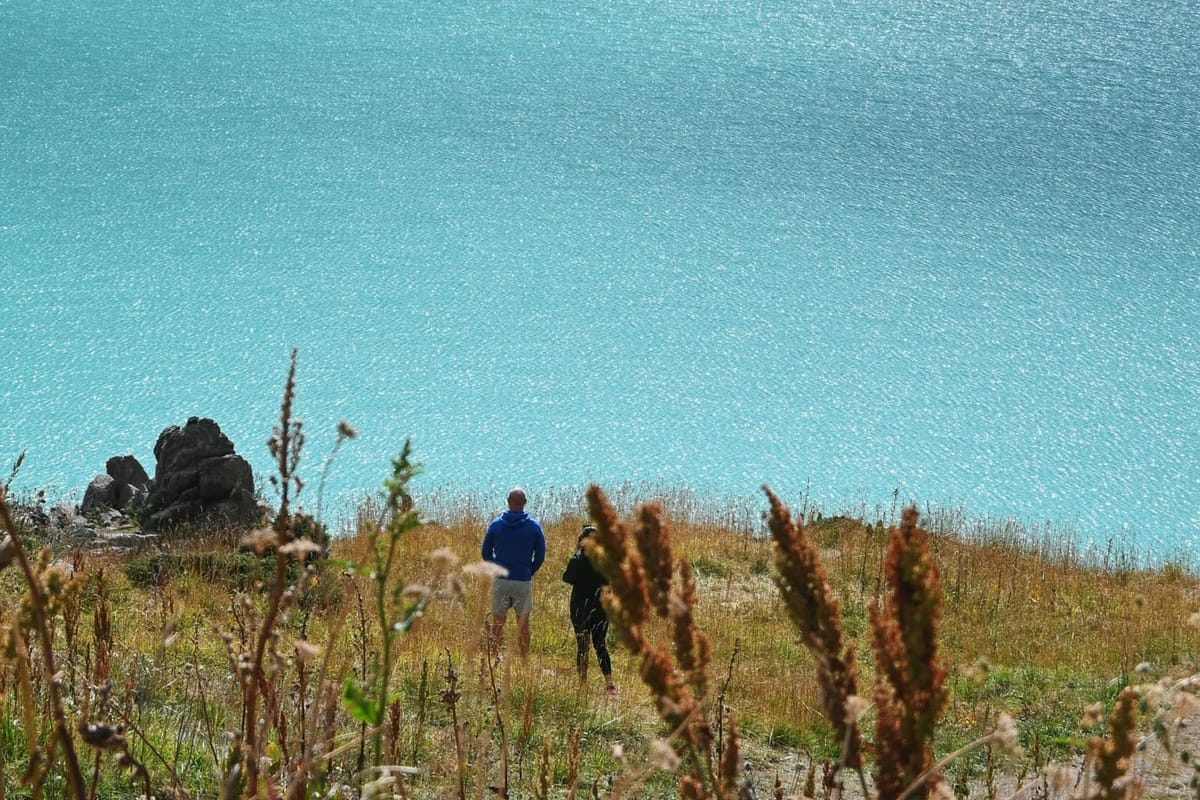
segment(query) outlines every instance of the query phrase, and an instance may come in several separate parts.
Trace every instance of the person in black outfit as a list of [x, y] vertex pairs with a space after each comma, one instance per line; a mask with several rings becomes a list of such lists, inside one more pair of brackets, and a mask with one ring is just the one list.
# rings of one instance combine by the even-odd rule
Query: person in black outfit
[[585, 539], [596, 530], [594, 526], [585, 525], [579, 537], [577, 549], [569, 560], [563, 575], [563, 580], [572, 586], [570, 601], [570, 616], [577, 643], [576, 666], [581, 680], [586, 678], [589, 659], [589, 639], [595, 650], [600, 669], [605, 678], [607, 694], [614, 695], [618, 692], [612, 678], [611, 661], [606, 642], [609, 622], [600, 598], [601, 588], [609, 582], [598, 572], [587, 557], [583, 546]]

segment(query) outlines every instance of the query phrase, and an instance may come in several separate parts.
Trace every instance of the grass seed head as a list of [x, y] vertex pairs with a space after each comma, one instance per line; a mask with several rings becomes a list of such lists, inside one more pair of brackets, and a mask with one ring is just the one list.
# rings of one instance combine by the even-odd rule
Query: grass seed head
[[462, 572], [469, 575], [479, 576], [488, 578], [505, 577], [508, 573], [507, 569], [493, 562], [481, 561], [469, 563], [462, 568]]
[[656, 768], [665, 772], [673, 773], [677, 771], [680, 765], [680, 758], [672, 746], [666, 741], [662, 739], [654, 739], [649, 746], [649, 761]]

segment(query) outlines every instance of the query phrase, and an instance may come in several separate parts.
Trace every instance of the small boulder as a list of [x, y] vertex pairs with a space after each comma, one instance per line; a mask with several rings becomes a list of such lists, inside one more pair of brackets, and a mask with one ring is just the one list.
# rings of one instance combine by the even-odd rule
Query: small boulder
[[150, 485], [150, 477], [138, 460], [132, 455], [122, 455], [109, 458], [106, 463], [106, 473], [111, 476], [115, 483], [144, 488]]
[[110, 457], [106, 463], [106, 473], [114, 479], [114, 493], [112, 507], [118, 510], [122, 510], [142, 504], [148, 496], [151, 482], [149, 476], [138, 460], [132, 454]]
[[94, 513], [102, 508], [114, 508], [117, 494], [115, 483], [111, 475], [102, 473], [95, 476], [91, 481], [85, 491], [84, 497], [80, 507], [80, 512], [85, 515]]

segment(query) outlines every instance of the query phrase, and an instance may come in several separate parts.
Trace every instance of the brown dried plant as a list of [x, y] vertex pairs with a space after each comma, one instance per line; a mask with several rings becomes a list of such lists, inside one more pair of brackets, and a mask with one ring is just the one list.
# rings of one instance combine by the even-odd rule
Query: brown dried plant
[[764, 484], [770, 507], [768, 525], [775, 542], [776, 583], [779, 588], [790, 618], [799, 630], [804, 645], [816, 664], [817, 680], [823, 708], [843, 746], [839, 767], [844, 766], [859, 772], [863, 766], [861, 736], [858, 729], [856, 715], [846, 710], [859, 691], [855, 652], [844, 640], [839, 601], [831, 587], [816, 545], [806, 534], [803, 525], [792, 520], [789, 508]]
[[720, 757], [718, 766], [719, 776], [720, 796], [724, 797], [735, 798], [739, 797], [739, 783], [744, 767], [737, 732], [736, 718], [731, 716], [728, 723], [728, 737]]
[[708, 680], [707, 671], [712, 659], [710, 640], [697, 628], [693, 612], [699, 601], [694, 573], [690, 561], [685, 558], [680, 560], [679, 575], [679, 584], [669, 592], [668, 605], [677, 663], [697, 697], [704, 698], [708, 693]]
[[[632, 533], [619, 518], [604, 492], [593, 484], [585, 494], [590, 515], [598, 531], [585, 545], [589, 558], [609, 580], [610, 592], [603, 598], [612, 626], [621, 642], [639, 659], [639, 675], [653, 696], [659, 716], [679, 740], [686, 772], [680, 778], [680, 794], [686, 798], [734, 798], [728, 787], [737, 786], [737, 743], [731, 740], [726, 751], [734, 753], [722, 772], [713, 760], [713, 737], [704, 706], [711, 649], [706, 636], [696, 627], [693, 612], [697, 599], [695, 581], [687, 559], [681, 561], [679, 585], [673, 583], [674, 567], [669, 531], [662, 521], [662, 507], [652, 502], [639, 507], [635, 514], [636, 523]], [[651, 642], [645, 631], [651, 608], [661, 614], [664, 605], [671, 629], [671, 648]]]
[[68, 576], [60, 567], [51, 565], [49, 548], [43, 549], [36, 561], [30, 559], [23, 546], [6, 495], [11, 478], [0, 489], [0, 522], [7, 537], [3, 539], [6, 558], [18, 563], [28, 591], [22, 600], [16, 619], [9, 627], [4, 638], [4, 658], [17, 662], [17, 672], [23, 676], [23, 702], [25, 706], [26, 731], [33, 733], [34, 700], [28, 684], [33, 662], [27, 644], [31, 635], [36, 639], [43, 671], [48, 678], [45, 683], [53, 722], [53, 733], [44, 751], [30, 738], [30, 767], [25, 777], [34, 797], [40, 796], [42, 784], [54, 764], [57, 747], [62, 747], [67, 787], [72, 798], [83, 800], [87, 795], [72, 730], [68, 724], [63, 695], [62, 676], [56, 664], [52, 620], [61, 610], [67, 597], [78, 590], [80, 578]]
[[580, 740], [581, 730], [579, 726], [574, 726], [571, 731], [568, 742], [566, 781], [566, 800], [575, 800], [578, 794], [580, 766]]
[[[938, 656], [936, 633], [942, 610], [942, 593], [939, 573], [929, 550], [928, 533], [917, 526], [918, 512], [914, 506], [903, 509], [900, 526], [892, 527], [883, 569], [888, 588], [884, 596], [871, 605], [872, 643], [876, 661], [875, 704], [877, 709], [875, 777], [879, 800], [896, 800], [932, 766], [932, 744], [936, 723], [948, 695], [943, 685], [947, 673]], [[941, 780], [937, 774], [927, 776], [913, 795], [927, 798]]]
[[667, 617], [669, 613], [669, 599], [673, 566], [673, 559], [669, 535], [664, 531], [660, 521], [661, 507], [655, 504], [649, 504], [638, 508], [638, 524], [634, 530], [638, 551], [644, 561], [650, 600], [659, 617]]
[[291, 553], [288, 547], [293, 537], [290, 502], [292, 485], [299, 492], [303, 485], [295, 471], [298, 465], [304, 437], [299, 420], [293, 417], [292, 408], [295, 395], [295, 377], [297, 354], [293, 349], [280, 410], [280, 423], [267, 443], [278, 468], [278, 477], [271, 475], [271, 481], [279, 490], [280, 504], [272, 527], [258, 532], [247, 539], [260, 552], [269, 547], [275, 548], [276, 572], [270, 584], [264, 612], [256, 627], [251, 650], [241, 653], [237, 665], [237, 673], [244, 699], [244, 709], [241, 736], [246, 795], [252, 798], [258, 796], [260, 763], [262, 756], [262, 740], [266, 737], [265, 723], [272, 715], [258, 712], [260, 703], [269, 698], [274, 687], [268, 679], [268, 656], [275, 657], [274, 648], [277, 641], [276, 623], [286, 607], [296, 600], [296, 591], [288, 588], [287, 567]]
[[629, 549], [628, 542], [631, 537], [600, 487], [591, 486], [586, 494], [591, 518], [596, 522], [597, 534], [585, 542], [588, 556], [598, 571], [609, 579], [610, 591], [606, 596], [605, 603], [612, 628], [623, 645], [638, 654], [644, 642], [642, 626], [647, 619], [651, 601], [642, 563], [636, 552]]
[[1092, 762], [1097, 787], [1089, 796], [1092, 800], [1125, 800], [1129, 786], [1123, 779], [1128, 771], [1136, 747], [1135, 736], [1137, 720], [1136, 708], [1138, 700], [1137, 691], [1132, 687], [1125, 687], [1118, 697], [1117, 703], [1109, 717], [1109, 736], [1105, 738], [1091, 738], [1088, 742], [1088, 760]]
[[538, 777], [535, 786], [535, 799], [540, 800], [548, 800], [553, 780], [553, 766], [552, 751], [550, 739], [543, 739], [540, 750]]
[[[264, 745], [273, 727], [282, 750], [288, 743], [285, 718], [281, 716], [280, 685], [288, 660], [280, 648], [282, 640], [281, 622], [287, 609], [297, 604], [306, 587], [308, 571], [300, 569], [294, 582], [289, 578], [289, 566], [293, 561], [301, 564], [323, 548], [299, 532], [292, 504], [305, 486], [297, 472], [304, 441], [303, 424], [293, 414], [297, 352], [292, 351], [280, 409], [280, 421], [267, 443], [278, 472], [269, 479], [279, 493], [279, 505], [271, 526], [252, 532], [241, 542], [259, 552], [273, 551], [276, 571], [268, 583], [261, 613], [243, 596], [245, 619], [250, 622], [236, 644], [231, 637], [225, 637], [243, 699], [242, 725], [234, 739], [240, 752], [232, 753], [223, 768], [225, 795], [244, 793], [244, 797], [277, 796], [279, 788], [271, 778], [263, 781]], [[307, 781], [315, 756], [311, 746], [295, 762], [297, 774], [280, 778], [294, 789]], [[307, 724], [302, 715], [298, 723]]]

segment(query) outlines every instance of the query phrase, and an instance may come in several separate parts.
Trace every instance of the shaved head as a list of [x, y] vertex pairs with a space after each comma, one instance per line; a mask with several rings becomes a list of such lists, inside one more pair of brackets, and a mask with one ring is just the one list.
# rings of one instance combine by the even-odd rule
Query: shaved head
[[507, 498], [508, 505], [511, 510], [523, 510], [527, 501], [526, 492], [520, 487], [513, 487], [510, 491]]

